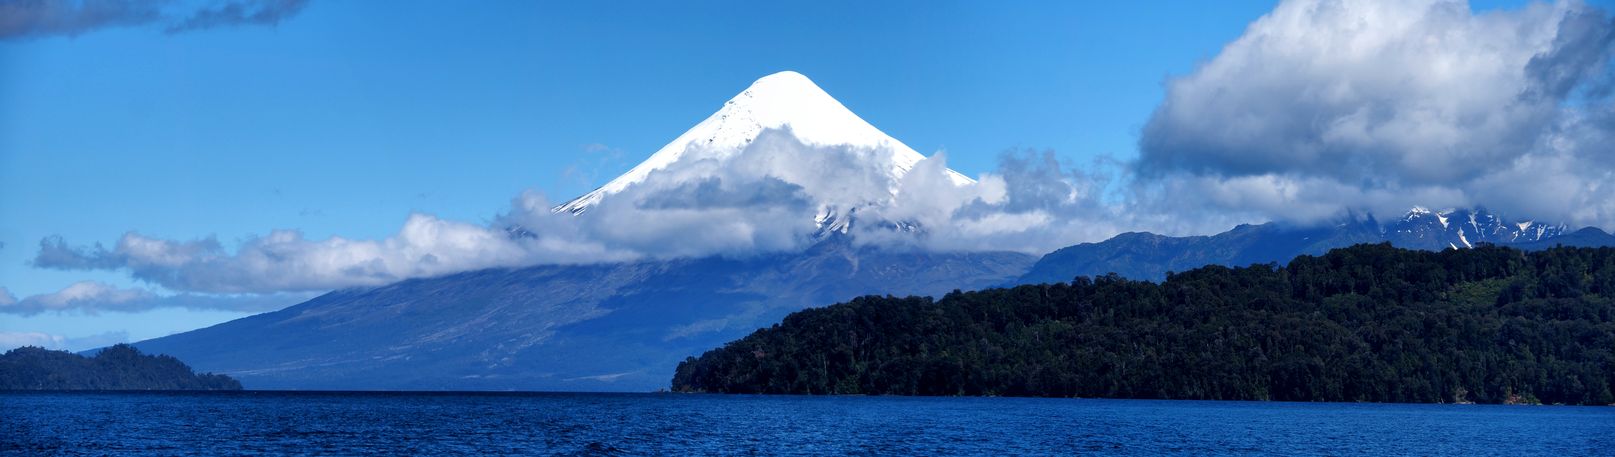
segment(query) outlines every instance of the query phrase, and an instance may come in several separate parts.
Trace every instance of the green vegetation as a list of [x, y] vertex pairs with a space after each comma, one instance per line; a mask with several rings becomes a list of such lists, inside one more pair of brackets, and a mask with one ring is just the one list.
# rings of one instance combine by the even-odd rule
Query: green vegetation
[[0, 390], [241, 390], [241, 384], [229, 376], [214, 374], [197, 374], [179, 360], [167, 355], [144, 355], [130, 345], [120, 344], [103, 350], [93, 357], [84, 357], [64, 351], [54, 351], [36, 347], [25, 347], [12, 350], [0, 356]]
[[1107, 276], [1064, 283], [949, 294], [941, 299], [872, 297], [792, 314], [779, 324], [680, 364], [671, 384], [675, 391], [739, 393], [1050, 396], [1235, 400], [1612, 404], [1615, 394], [1615, 249], [1559, 248], [1533, 253], [1491, 246], [1441, 252], [1403, 250], [1382, 244], [1357, 246], [1293, 260], [1287, 267], [1260, 265], [1245, 268], [1207, 267], [1169, 276], [1160, 284]]

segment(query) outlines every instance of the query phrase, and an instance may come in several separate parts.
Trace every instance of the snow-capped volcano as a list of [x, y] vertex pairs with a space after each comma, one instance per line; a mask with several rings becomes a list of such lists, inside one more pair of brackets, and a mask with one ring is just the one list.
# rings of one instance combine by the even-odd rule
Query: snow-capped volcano
[[[832, 197], [812, 195], [818, 213], [813, 217], [821, 229], [843, 231], [859, 206], [877, 205], [894, 197], [901, 181], [925, 156], [873, 127], [800, 73], [785, 71], [763, 77], [722, 105], [716, 112], [663, 147], [635, 167], [596, 190], [558, 206], [552, 211], [581, 214], [609, 199], [641, 186], [662, 188], [701, 181], [721, 175], [746, 179], [774, 179], [805, 188], [813, 195], [815, 189], [834, 189]], [[735, 164], [745, 155], [783, 154], [775, 151], [784, 147], [797, 154], [805, 147], [808, 154], [840, 155], [829, 160], [840, 166], [870, 171], [866, 173], [844, 173], [835, 168], [804, 167], [794, 159], [774, 160], [752, 157], [743, 164]], [[945, 170], [949, 181], [960, 187], [975, 181], [952, 170]], [[795, 141], [757, 141], [768, 132], [791, 136]], [[838, 180], [857, 180], [840, 186]]]

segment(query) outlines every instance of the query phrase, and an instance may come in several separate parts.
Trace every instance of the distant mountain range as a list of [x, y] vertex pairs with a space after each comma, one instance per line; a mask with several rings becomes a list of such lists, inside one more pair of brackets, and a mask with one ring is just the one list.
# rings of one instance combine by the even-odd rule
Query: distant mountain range
[[1261, 263], [1284, 263], [1302, 254], [1319, 255], [1333, 249], [1364, 243], [1387, 243], [1407, 249], [1437, 250], [1467, 248], [1483, 243], [1537, 250], [1560, 245], [1587, 247], [1615, 246], [1615, 237], [1597, 228], [1586, 228], [1570, 233], [1565, 226], [1525, 221], [1510, 222], [1484, 209], [1431, 210], [1415, 208], [1399, 219], [1382, 224], [1372, 216], [1352, 217], [1319, 226], [1298, 226], [1281, 223], [1239, 226], [1229, 231], [1209, 236], [1172, 237], [1140, 232], [1125, 233], [1101, 242], [1080, 244], [1060, 249], [1044, 256], [1025, 275], [1010, 284], [1066, 282], [1077, 276], [1095, 276], [1114, 273], [1127, 278], [1160, 281], [1169, 272], [1180, 272], [1207, 265], [1242, 266]]

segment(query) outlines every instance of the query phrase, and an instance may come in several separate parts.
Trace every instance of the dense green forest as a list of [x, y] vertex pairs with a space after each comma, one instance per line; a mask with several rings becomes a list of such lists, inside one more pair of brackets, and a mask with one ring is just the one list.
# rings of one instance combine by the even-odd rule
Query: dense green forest
[[241, 390], [241, 384], [229, 376], [214, 374], [195, 374], [192, 369], [173, 357], [165, 355], [144, 355], [128, 344], [119, 344], [103, 350], [93, 357], [86, 357], [63, 351], [54, 351], [36, 347], [25, 347], [11, 350], [0, 356], [0, 390]]
[[1440, 252], [1404, 250], [1381, 244], [1338, 249], [1321, 256], [1301, 256], [1285, 266], [1207, 267], [1170, 275], [1160, 284], [1116, 277], [1077, 278], [1072, 282], [949, 294], [942, 298], [863, 297], [847, 303], [794, 313], [778, 324], [679, 364], [671, 385], [675, 391], [739, 393], [975, 395], [1305, 401], [1544, 403], [1608, 405], [1615, 401], [1615, 248], [1558, 248], [1532, 253], [1492, 246]]

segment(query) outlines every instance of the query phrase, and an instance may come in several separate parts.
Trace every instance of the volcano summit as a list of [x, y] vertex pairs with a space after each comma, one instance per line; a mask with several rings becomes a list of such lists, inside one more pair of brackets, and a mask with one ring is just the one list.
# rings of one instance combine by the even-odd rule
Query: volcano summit
[[[904, 177], [926, 157], [866, 122], [803, 75], [789, 70], [763, 77], [729, 100], [717, 111], [663, 147], [629, 171], [597, 189], [554, 208], [556, 212], [580, 214], [613, 199], [631, 199], [635, 205], [669, 205], [665, 192], [712, 190], [712, 185], [733, 190], [738, 185], [777, 181], [814, 208], [817, 229], [845, 233], [852, 214], [860, 208], [881, 205], [894, 198]], [[947, 180], [958, 187], [972, 184], [976, 181], [950, 169], [945, 169]]]

